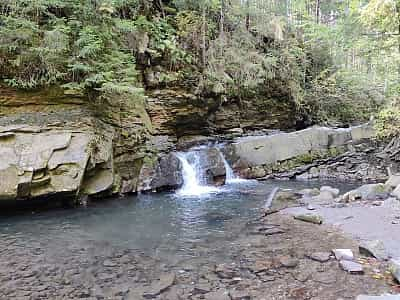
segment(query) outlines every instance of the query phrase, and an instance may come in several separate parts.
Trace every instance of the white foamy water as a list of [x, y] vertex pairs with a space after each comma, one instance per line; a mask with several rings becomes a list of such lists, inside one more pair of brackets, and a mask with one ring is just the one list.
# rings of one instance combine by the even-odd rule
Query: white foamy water
[[242, 179], [236, 175], [226, 159], [222, 152], [219, 149], [221, 157], [224, 163], [226, 175], [226, 181], [224, 181], [228, 184], [233, 183], [238, 183], [248, 181], [244, 179]]
[[202, 168], [200, 163], [200, 159], [197, 152], [193, 151], [194, 152], [180, 153], [175, 154], [182, 164], [183, 186], [175, 193], [181, 196], [200, 196], [206, 194], [215, 193], [219, 191], [218, 187], [208, 186], [206, 183], [206, 181], [202, 172]]

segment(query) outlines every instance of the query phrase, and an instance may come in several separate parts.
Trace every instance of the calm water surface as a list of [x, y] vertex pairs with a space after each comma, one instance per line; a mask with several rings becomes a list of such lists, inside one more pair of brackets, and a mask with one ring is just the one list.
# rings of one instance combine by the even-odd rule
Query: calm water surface
[[172, 253], [190, 256], [195, 245], [215, 247], [216, 240], [219, 244], [230, 243], [232, 238], [242, 229], [244, 224], [257, 216], [272, 189], [277, 186], [284, 188], [294, 188], [319, 187], [326, 184], [338, 187], [344, 192], [354, 187], [350, 185], [341, 185], [324, 182], [274, 181], [263, 182], [246, 181], [225, 186], [217, 193], [195, 197], [178, 196], [173, 193], [147, 194], [100, 202], [76, 209], [54, 210], [11, 216], [0, 216], [0, 238], [7, 240], [11, 238], [13, 242], [26, 247], [44, 247], [49, 249], [53, 248], [78, 247], [89, 244], [105, 244], [117, 247], [127, 248], [154, 254]]

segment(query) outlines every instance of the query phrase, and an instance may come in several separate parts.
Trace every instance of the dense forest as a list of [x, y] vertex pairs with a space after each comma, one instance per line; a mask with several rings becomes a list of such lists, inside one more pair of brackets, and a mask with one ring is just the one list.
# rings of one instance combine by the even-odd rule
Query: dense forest
[[110, 97], [114, 94], [126, 94], [129, 102], [144, 97], [146, 90], [160, 87], [177, 86], [189, 89], [200, 95], [212, 96], [220, 101], [238, 101], [262, 95], [273, 89], [286, 89], [298, 110], [308, 116], [310, 123], [343, 124], [367, 120], [373, 115], [377, 117], [378, 130], [384, 137], [397, 134], [400, 109], [398, 102], [400, 63], [400, 1], [395, 0], [152, 0], [4, 0], [0, 4], [0, 79], [4, 84], [15, 88], [31, 90], [56, 85], [62, 87], [66, 94], [84, 96], [88, 99]]

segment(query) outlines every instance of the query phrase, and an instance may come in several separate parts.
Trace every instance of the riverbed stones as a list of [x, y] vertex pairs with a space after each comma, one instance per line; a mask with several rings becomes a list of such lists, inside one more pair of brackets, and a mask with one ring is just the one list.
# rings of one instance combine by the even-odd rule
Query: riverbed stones
[[142, 295], [146, 298], [153, 298], [165, 291], [173, 285], [176, 279], [175, 274], [173, 273], [165, 273], [167, 274], [162, 274], [159, 280], [152, 283], [150, 287], [146, 288], [146, 291]]
[[223, 279], [231, 279], [237, 276], [238, 274], [234, 265], [220, 264], [215, 267], [215, 272], [218, 276], [219, 277]]
[[294, 215], [294, 219], [310, 223], [317, 224], [319, 225], [323, 223], [323, 220], [321, 216], [316, 214], [296, 214], [298, 215]]
[[311, 253], [308, 257], [313, 260], [316, 261], [323, 263], [329, 261], [331, 256], [331, 253], [327, 252], [313, 252], [315, 253]]
[[287, 208], [292, 207], [300, 206], [301, 204], [302, 194], [296, 192], [292, 190], [287, 190], [279, 189], [274, 193], [272, 198], [268, 200], [269, 204], [266, 204], [265, 211], [266, 215], [271, 214]]
[[242, 290], [233, 290], [229, 292], [231, 293], [230, 294], [231, 300], [250, 300], [251, 298], [251, 296], [248, 291]]
[[217, 290], [219, 291], [215, 291], [205, 294], [204, 297], [205, 300], [231, 300], [230, 295], [229, 297], [229, 292], [225, 290]]
[[339, 195], [340, 191], [339, 189], [328, 186], [323, 186], [320, 188], [320, 192], [322, 193], [325, 192], [331, 194], [333, 198], [337, 197]]
[[365, 241], [360, 244], [359, 247], [360, 254], [366, 255], [367, 256], [371, 256], [381, 260], [386, 260], [390, 257], [389, 256], [384, 245], [382, 241], [378, 240], [371, 240], [369, 241]]
[[352, 250], [350, 249], [333, 249], [332, 251], [334, 254], [336, 259], [339, 260], [350, 260], [348, 261], [354, 260], [354, 255]]
[[347, 260], [341, 260], [339, 263], [341, 268], [345, 271], [352, 274], [362, 274], [364, 273], [363, 266], [359, 263], [353, 261]]
[[389, 194], [385, 187], [385, 186], [386, 185], [378, 183], [380, 184], [367, 184], [360, 187], [354, 190], [350, 191], [346, 193], [341, 197], [341, 201], [344, 202], [348, 203], [349, 202], [353, 202], [359, 200], [369, 200], [386, 199]]
[[279, 258], [279, 262], [281, 265], [282, 266], [288, 268], [294, 268], [298, 265], [299, 261], [298, 259], [288, 256], [282, 256], [280, 257]]
[[390, 295], [374, 296], [364, 295], [361, 295], [357, 296], [356, 300], [400, 300], [400, 295]]

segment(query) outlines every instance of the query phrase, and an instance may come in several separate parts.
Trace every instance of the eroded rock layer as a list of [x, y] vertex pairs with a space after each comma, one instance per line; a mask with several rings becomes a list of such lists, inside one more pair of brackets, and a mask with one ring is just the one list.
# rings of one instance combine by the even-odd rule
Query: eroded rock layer
[[[151, 190], [176, 189], [182, 185], [181, 163], [173, 151], [185, 151], [194, 146], [209, 145], [196, 150], [208, 184], [223, 184], [226, 175], [224, 155], [235, 171], [245, 178], [261, 178], [278, 173], [285, 177], [323, 177], [324, 171], [321, 165], [329, 165], [337, 162], [320, 160], [340, 157], [349, 158], [347, 151], [357, 153], [356, 144], [373, 136], [373, 131], [369, 125], [347, 129], [312, 128], [290, 133], [275, 132], [270, 129], [294, 129], [296, 125], [295, 107], [289, 102], [266, 99], [256, 99], [239, 103], [214, 99], [202, 99], [186, 91], [171, 89], [149, 91], [147, 99], [133, 99], [115, 95], [94, 99], [84, 99], [63, 94], [62, 90], [55, 88], [44, 91], [24, 93], [0, 86], [0, 198], [13, 200], [46, 197], [77, 199], [79, 195], [105, 196], [117, 193], [127, 193]], [[377, 176], [386, 177], [385, 171], [378, 170], [374, 173], [367, 173], [372, 177]], [[364, 175], [349, 170], [348, 174], [356, 173], [355, 180]], [[227, 146], [221, 147], [222, 142], [228, 142]], [[250, 136], [255, 132], [260, 136]], [[356, 161], [353, 165], [363, 165]], [[346, 161], [345, 168], [350, 164]]]

